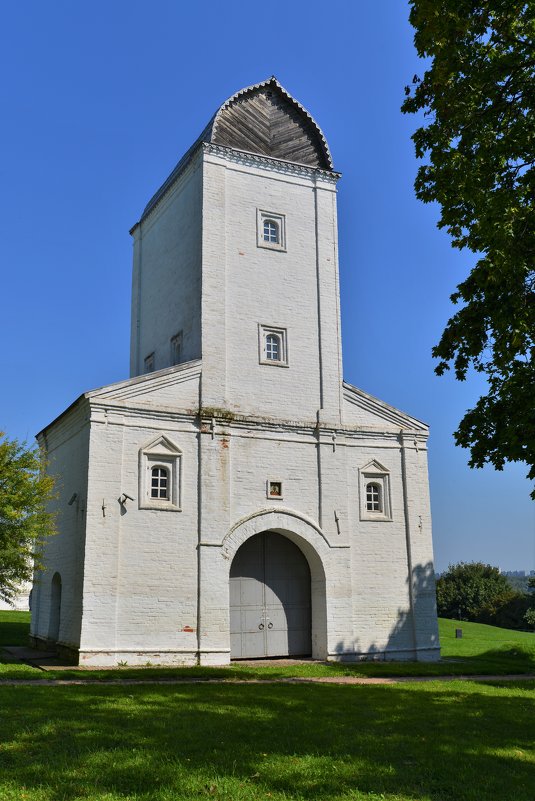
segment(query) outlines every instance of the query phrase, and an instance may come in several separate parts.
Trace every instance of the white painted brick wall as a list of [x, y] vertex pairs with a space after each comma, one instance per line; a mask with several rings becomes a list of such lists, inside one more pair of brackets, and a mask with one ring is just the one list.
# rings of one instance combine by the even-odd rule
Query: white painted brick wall
[[143, 374], [145, 357], [155, 352], [155, 371], [171, 366], [170, 338], [182, 330], [182, 362], [201, 358], [200, 300], [201, 296], [201, 234], [202, 170], [199, 158], [194, 158], [174, 186], [147, 217], [134, 230], [134, 263], [132, 287], [131, 376]]
[[[40, 445], [46, 449], [49, 461], [48, 470], [56, 479], [55, 489], [57, 496], [52, 505], [52, 509], [56, 514], [57, 534], [47, 540], [44, 552], [44, 570], [36, 574], [33, 589], [31, 635], [40, 639], [48, 638], [50, 620], [50, 598], [52, 578], [57, 571], [60, 575], [62, 596], [59, 641], [67, 646], [77, 648], [80, 642], [80, 629], [82, 613], [82, 593], [84, 577], [84, 542], [86, 519], [87, 489], [87, 476], [89, 457], [88, 403], [82, 399], [49, 430], [39, 438]], [[77, 498], [69, 505], [74, 494]]]
[[[323, 416], [336, 422], [340, 418], [341, 365], [337, 259], [335, 186], [311, 170], [298, 175], [271, 170], [246, 159], [241, 163], [207, 152], [204, 156], [203, 206], [203, 301], [202, 305], [203, 371], [202, 395], [204, 406], [227, 406], [241, 413], [298, 419], [315, 420], [319, 409], [323, 408]], [[289, 368], [259, 364], [258, 324], [287, 328]], [[257, 245], [257, 209], [285, 215], [286, 252], [267, 249]]]

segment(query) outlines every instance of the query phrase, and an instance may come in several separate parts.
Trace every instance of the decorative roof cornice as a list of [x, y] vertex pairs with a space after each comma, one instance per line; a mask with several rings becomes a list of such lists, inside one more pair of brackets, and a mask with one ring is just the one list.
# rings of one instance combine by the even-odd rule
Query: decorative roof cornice
[[278, 172], [284, 174], [291, 174], [308, 178], [319, 175], [321, 179], [329, 183], [336, 184], [341, 175], [340, 173], [311, 166], [245, 151], [222, 145], [204, 142], [202, 146], [205, 152], [219, 156], [229, 161], [250, 166], [252, 165], [266, 168], [273, 172]]

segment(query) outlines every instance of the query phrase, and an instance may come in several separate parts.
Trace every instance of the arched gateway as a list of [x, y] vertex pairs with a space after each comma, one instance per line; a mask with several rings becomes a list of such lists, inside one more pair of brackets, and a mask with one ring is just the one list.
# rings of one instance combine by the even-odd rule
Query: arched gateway
[[308, 562], [298, 546], [282, 535], [273, 531], [265, 531], [252, 536], [238, 550], [230, 567], [230, 616], [231, 658], [253, 658], [287, 656], [306, 656], [311, 654], [311, 576]]

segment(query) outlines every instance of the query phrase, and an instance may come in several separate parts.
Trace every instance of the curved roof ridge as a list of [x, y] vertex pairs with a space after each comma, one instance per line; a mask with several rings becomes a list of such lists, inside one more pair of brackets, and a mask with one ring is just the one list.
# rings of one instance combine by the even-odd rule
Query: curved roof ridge
[[223, 111], [240, 98], [247, 94], [270, 85], [274, 86], [310, 121], [316, 130], [320, 138], [324, 151], [325, 157], [331, 170], [334, 169], [333, 161], [327, 141], [320, 127], [312, 116], [280, 83], [274, 75], [269, 78], [260, 82], [241, 89], [228, 98], [219, 108], [212, 119], [212, 126], [210, 134], [211, 142], [216, 133], [219, 119]]

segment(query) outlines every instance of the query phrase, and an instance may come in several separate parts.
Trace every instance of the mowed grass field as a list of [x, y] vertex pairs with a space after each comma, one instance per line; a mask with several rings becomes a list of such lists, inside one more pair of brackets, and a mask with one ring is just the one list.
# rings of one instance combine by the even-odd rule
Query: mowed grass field
[[[77, 678], [111, 678], [118, 683], [62, 686], [0, 685], [0, 801], [181, 801], [203, 798], [230, 801], [284, 800], [365, 801], [535, 801], [535, 685], [534, 681], [494, 682], [431, 681], [424, 684], [367, 685], [226, 683], [218, 684], [129, 685], [118, 682], [132, 674], [158, 678], [159, 668], [76, 673]], [[512, 672], [534, 667], [534, 635], [463, 623], [463, 640], [454, 639], [455, 621], [441, 621], [441, 636], [445, 658], [464, 660], [440, 665], [443, 673], [458, 665], [500, 666]], [[234, 667], [218, 671], [217, 676], [240, 678], [280, 678], [299, 669]], [[0, 635], [6, 645], [6, 623], [12, 622], [24, 645], [26, 621], [19, 613], [0, 614]], [[360, 674], [390, 666], [376, 663], [343, 668]], [[303, 665], [301, 676], [321, 668], [327, 676], [340, 666]], [[19, 666], [25, 677], [49, 675], [30, 667]], [[407, 674], [430, 666], [405, 663], [401, 672]], [[197, 669], [197, 675], [208, 677], [216, 672]], [[189, 671], [173, 670], [174, 677], [187, 676]]]
[[5, 801], [181, 801], [206, 798], [233, 801], [298, 799], [396, 801], [533, 801], [535, 789], [534, 725], [535, 696], [528, 683], [484, 685], [477, 682], [432, 682], [424, 684], [379, 685], [263, 684], [104, 685], [66, 686], [0, 686], [0, 800]]

